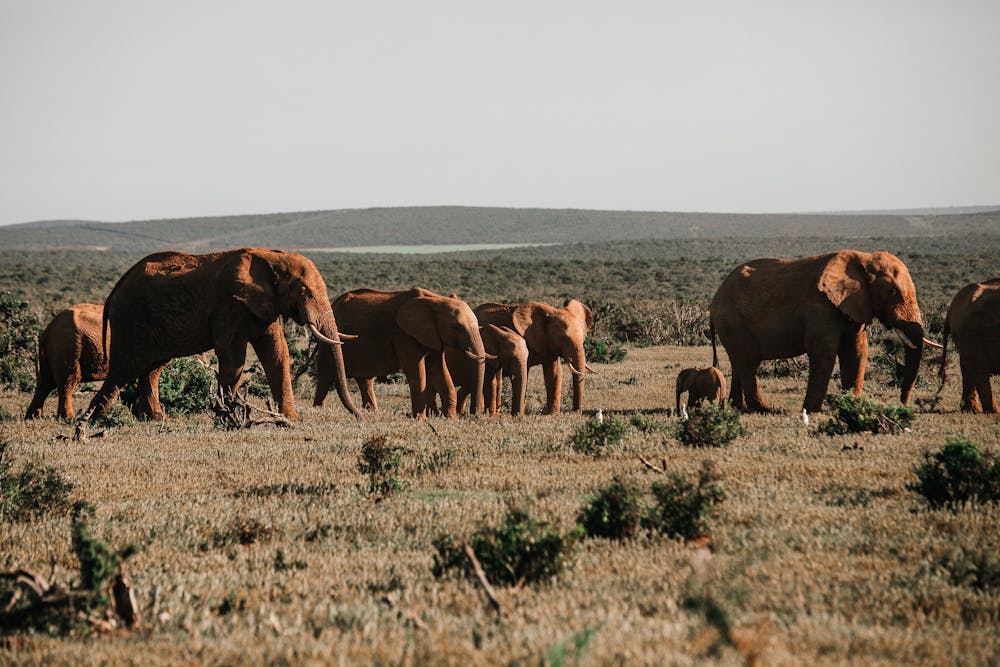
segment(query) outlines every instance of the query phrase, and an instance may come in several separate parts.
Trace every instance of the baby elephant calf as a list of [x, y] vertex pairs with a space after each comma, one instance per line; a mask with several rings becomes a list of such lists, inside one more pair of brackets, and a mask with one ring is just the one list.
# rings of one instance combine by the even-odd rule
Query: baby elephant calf
[[687, 408], [694, 408], [700, 402], [704, 400], [712, 401], [717, 399], [720, 407], [724, 407], [726, 392], [726, 381], [722, 373], [715, 366], [704, 369], [692, 368], [683, 369], [678, 375], [676, 382], [676, 406], [677, 414], [681, 413], [680, 397], [683, 392], [688, 391]]

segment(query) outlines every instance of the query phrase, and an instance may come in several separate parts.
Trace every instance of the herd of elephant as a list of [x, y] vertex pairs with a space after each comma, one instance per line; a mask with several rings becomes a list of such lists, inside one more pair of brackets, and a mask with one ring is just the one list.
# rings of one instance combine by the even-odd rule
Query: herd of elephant
[[[25, 414], [28, 419], [41, 416], [44, 401], [54, 389], [59, 393], [58, 416], [73, 419], [72, 393], [78, 382], [104, 380], [78, 423], [78, 432], [108, 407], [125, 385], [138, 381], [137, 415], [155, 420], [164, 417], [158, 398], [158, 376], [171, 359], [215, 350], [220, 391], [233, 393], [240, 384], [249, 342], [262, 366], [278, 411], [288, 419], [297, 419], [282, 317], [306, 327], [317, 339], [315, 406], [320, 406], [332, 387], [349, 413], [360, 415], [348, 389], [348, 377], [358, 382], [364, 408], [377, 411], [374, 378], [402, 371], [409, 385], [412, 416], [438, 412], [450, 418], [465, 411], [499, 413], [502, 379], [511, 379], [511, 414], [524, 415], [528, 368], [542, 365], [546, 394], [545, 414], [560, 413], [563, 361], [572, 373], [573, 411], [583, 410], [585, 375], [594, 371], [587, 362], [583, 342], [594, 323], [590, 309], [578, 300], [568, 299], [561, 308], [534, 301], [517, 304], [486, 303], [474, 309], [455, 295], [444, 296], [421, 288], [391, 293], [367, 288], [350, 291], [330, 302], [324, 280], [312, 262], [301, 254], [252, 248], [197, 255], [170, 251], [147, 256], [124, 273], [102, 304], [79, 304], [59, 313], [39, 336], [36, 392]], [[726, 382], [717, 369], [716, 335], [728, 353], [732, 369], [729, 403], [745, 411], [769, 411], [760, 393], [756, 374], [762, 361], [808, 355], [809, 375], [803, 410], [819, 411], [838, 360], [842, 388], [861, 394], [867, 357], [867, 326], [877, 317], [905, 345], [900, 401], [909, 403], [924, 345], [943, 347], [926, 339], [913, 281], [904, 263], [890, 253], [844, 250], [802, 259], [754, 259], [731, 271], [709, 305], [714, 366], [707, 370], [686, 369], [677, 379], [677, 395], [688, 389], [691, 404], [703, 395], [722, 398]], [[943, 385], [949, 333], [954, 338], [962, 366], [962, 410], [997, 412], [989, 377], [1000, 372], [1000, 278], [965, 286], [953, 299], [945, 323], [941, 376]]]

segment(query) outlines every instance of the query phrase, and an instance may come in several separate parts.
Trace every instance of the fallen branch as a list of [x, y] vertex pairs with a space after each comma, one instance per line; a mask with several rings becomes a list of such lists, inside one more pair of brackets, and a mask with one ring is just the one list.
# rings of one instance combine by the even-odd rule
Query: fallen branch
[[463, 548], [465, 553], [472, 565], [475, 573], [489, 601], [499, 615], [504, 616], [502, 606], [494, 590], [490, 584], [480, 563], [468, 541], [463, 540]]
[[667, 462], [665, 456], [662, 460], [663, 467], [661, 468], [656, 466], [645, 459], [642, 455], [637, 455], [641, 463], [648, 468], [653, 471], [662, 474], [666, 474], [667, 470]]
[[[227, 430], [247, 429], [260, 424], [274, 424], [278, 426], [290, 427], [291, 423], [285, 416], [271, 410], [263, 409], [253, 405], [243, 396], [234, 391], [225, 391], [220, 387], [216, 395], [216, 399], [212, 407], [217, 421]], [[266, 415], [264, 419], [257, 419], [252, 416], [253, 411]]]

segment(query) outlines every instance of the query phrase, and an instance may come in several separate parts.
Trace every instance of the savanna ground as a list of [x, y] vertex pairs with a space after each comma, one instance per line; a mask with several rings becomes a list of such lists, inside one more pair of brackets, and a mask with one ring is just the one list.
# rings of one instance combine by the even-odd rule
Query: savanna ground
[[[74, 484], [73, 495], [96, 505], [95, 532], [114, 546], [133, 543], [139, 550], [127, 563], [141, 607], [142, 624], [136, 631], [63, 638], [15, 633], [0, 640], [0, 663], [51, 664], [111, 662], [469, 664], [741, 664], [753, 653], [765, 664], [997, 664], [1000, 653], [1000, 591], [976, 589], [954, 577], [945, 565], [956, 551], [1000, 552], [1000, 507], [985, 505], [933, 511], [909, 488], [925, 452], [939, 449], [947, 436], [964, 435], [997, 452], [1000, 423], [995, 416], [959, 414], [957, 363], [939, 402], [922, 402], [910, 431], [896, 435], [815, 435], [821, 414], [806, 428], [797, 417], [806, 379], [795, 364], [773, 365], [762, 386], [782, 414], [742, 417], [747, 434], [721, 449], [686, 449], [669, 435], [674, 379], [680, 368], [711, 363], [708, 346], [630, 345], [623, 363], [595, 365], [602, 374], [588, 378], [587, 409], [646, 414], [658, 430], [629, 429], [623, 441], [598, 457], [576, 452], [568, 442], [587, 415], [538, 416], [544, 397], [539, 369], [531, 372], [527, 417], [409, 420], [405, 384], [376, 385], [384, 412], [355, 421], [335, 402], [313, 409], [308, 379], [299, 390], [302, 421], [290, 429], [262, 426], [231, 432], [216, 429], [207, 413], [111, 429], [106, 438], [78, 445], [54, 440], [73, 428], [56, 420], [0, 422], [0, 436], [15, 467], [31, 462], [53, 467]], [[700, 342], [703, 307], [742, 247], [695, 251], [681, 243], [652, 249], [576, 248], [561, 256], [545, 251], [452, 259], [316, 258], [333, 294], [364, 285], [396, 290], [418, 284], [445, 292], [456, 291], [473, 304], [492, 299], [576, 297], [599, 306], [597, 336], [643, 343]], [[621, 542], [584, 538], [562, 572], [547, 582], [497, 590], [506, 615], [498, 616], [473, 578], [432, 576], [435, 537], [462, 536], [500, 522], [510, 506], [520, 506], [568, 531], [585, 501], [614, 478], [647, 485], [663, 476], [642, 464], [638, 457], [692, 475], [711, 460], [727, 493], [710, 524], [709, 550], [657, 535]], [[75, 301], [100, 300], [120, 273], [139, 257], [96, 253], [22, 254], [1, 256], [0, 287], [26, 296], [42, 318]], [[990, 248], [916, 249], [906, 257], [929, 320], [962, 284], [995, 274], [999, 251]], [[0, 523], [0, 567], [22, 566], [45, 572], [54, 557], [58, 579], [76, 571], [67, 514], [58, 513], [33, 520]], [[401, 449], [398, 492], [382, 497], [372, 494], [358, 464], [363, 442], [380, 435]], [[884, 364], [870, 363], [865, 395], [887, 403], [898, 397]], [[722, 609], [738, 632], [738, 647], [721, 641], [707, 608]], [[22, 415], [31, 394], [7, 391], [0, 404], [10, 415]], [[916, 397], [931, 398], [936, 388], [935, 368], [925, 368]], [[790, 255], [810, 253], [820, 241], [804, 240]], [[91, 396], [77, 396], [79, 410]]]

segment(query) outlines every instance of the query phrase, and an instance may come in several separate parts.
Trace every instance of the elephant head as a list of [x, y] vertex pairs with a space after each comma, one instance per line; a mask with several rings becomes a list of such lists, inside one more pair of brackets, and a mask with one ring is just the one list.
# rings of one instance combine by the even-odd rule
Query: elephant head
[[681, 411], [680, 398], [682, 393], [691, 389], [693, 383], [699, 374], [699, 369], [695, 368], [687, 368], [680, 371], [676, 380], [676, 414], [680, 415]]
[[474, 413], [481, 413], [483, 409], [483, 394], [482, 387], [487, 356], [479, 330], [479, 323], [467, 303], [456, 297], [447, 297], [421, 289], [419, 296], [408, 300], [397, 310], [396, 323], [402, 331], [411, 336], [426, 348], [443, 352], [446, 347], [457, 349], [478, 363], [477, 380], [470, 409]]
[[906, 266], [900, 259], [887, 252], [866, 253], [846, 250], [835, 254], [827, 263], [818, 280], [818, 287], [839, 310], [854, 322], [868, 325], [875, 317], [897, 335], [905, 347], [904, 371], [902, 376], [900, 401], [905, 405], [909, 402], [916, 379], [923, 346], [925, 342], [921, 313], [917, 302], [914, 284]]
[[514, 327], [524, 338], [530, 353], [544, 362], [560, 358], [568, 363], [573, 374], [573, 411], [581, 411], [584, 398], [584, 381], [586, 371], [594, 372], [585, 361], [584, 341], [593, 324], [593, 317], [590, 309], [578, 300], [568, 299], [562, 308], [556, 308], [541, 302], [528, 302], [516, 307], [512, 316]]
[[329, 344], [332, 349], [335, 372], [334, 384], [340, 399], [346, 409], [356, 416], [360, 415], [348, 392], [342, 353], [340, 349], [341, 341], [352, 337], [338, 331], [325, 283], [320, 273], [309, 259], [299, 254], [256, 249], [247, 249], [234, 255], [228, 267], [229, 279], [222, 281], [222, 289], [228, 290], [258, 319], [264, 322], [274, 321], [279, 316], [288, 318], [305, 327], [318, 339]]
[[[511, 415], [523, 415], [525, 402], [529, 352], [525, 339], [515, 331], [509, 328], [490, 324], [479, 327], [487, 354], [495, 355], [497, 359], [489, 363], [498, 365], [503, 376], [510, 377], [512, 390], [511, 399]], [[494, 399], [499, 407], [499, 394], [494, 394]]]

